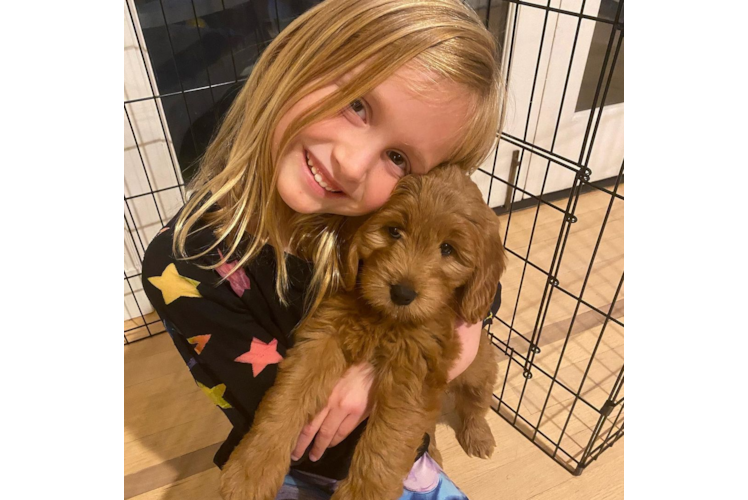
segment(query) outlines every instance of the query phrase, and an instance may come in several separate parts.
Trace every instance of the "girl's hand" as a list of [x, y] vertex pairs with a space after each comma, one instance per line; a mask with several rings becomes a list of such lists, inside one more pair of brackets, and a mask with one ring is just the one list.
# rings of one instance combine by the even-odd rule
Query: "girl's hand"
[[[336, 385], [325, 408], [308, 424], [303, 428], [291, 457], [295, 461], [301, 457], [314, 438], [314, 444], [309, 456], [312, 461], [318, 460], [327, 448], [338, 444], [346, 437], [364, 420], [368, 417], [371, 411], [370, 391], [374, 381], [372, 364], [362, 363], [350, 367]], [[455, 330], [462, 343], [462, 353], [454, 366], [450, 369], [448, 376], [451, 381], [464, 372], [474, 359], [477, 353], [483, 323], [469, 325], [459, 318], [455, 324]]]
[[451, 381], [465, 371], [475, 358], [477, 354], [482, 328], [482, 322], [471, 325], [466, 324], [462, 319], [458, 318], [455, 324], [456, 333], [461, 341], [462, 347], [462, 351], [460, 357], [455, 364], [449, 371], [448, 378]]
[[325, 408], [308, 424], [303, 428], [291, 457], [295, 461], [301, 457], [314, 438], [314, 444], [309, 455], [310, 460], [317, 461], [328, 447], [337, 445], [346, 437], [364, 420], [368, 417], [371, 411], [370, 392], [374, 379], [374, 367], [367, 362], [356, 365], [352, 365], [338, 382], [333, 391]]

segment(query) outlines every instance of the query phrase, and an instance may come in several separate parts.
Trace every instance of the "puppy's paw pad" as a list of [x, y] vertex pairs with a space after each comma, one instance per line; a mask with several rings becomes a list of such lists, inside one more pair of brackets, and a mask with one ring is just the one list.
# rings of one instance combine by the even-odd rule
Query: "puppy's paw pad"
[[457, 433], [457, 439], [463, 449], [468, 455], [483, 458], [489, 458], [492, 454], [495, 448], [495, 441], [490, 429], [485, 419], [464, 423]]

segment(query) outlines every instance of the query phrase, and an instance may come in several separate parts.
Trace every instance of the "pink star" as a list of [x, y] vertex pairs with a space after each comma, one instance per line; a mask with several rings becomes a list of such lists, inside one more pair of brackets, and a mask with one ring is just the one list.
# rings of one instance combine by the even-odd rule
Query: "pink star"
[[236, 362], [247, 363], [252, 365], [253, 373], [255, 377], [269, 364], [275, 364], [280, 362], [283, 358], [277, 351], [277, 339], [273, 339], [270, 343], [265, 343], [254, 337], [251, 343], [250, 350], [235, 359]]
[[[227, 278], [232, 289], [240, 298], [243, 295], [244, 291], [250, 289], [250, 281], [243, 267], [239, 269], [228, 277], [229, 274], [237, 264], [237, 260], [231, 262], [227, 262], [216, 268], [216, 270], [222, 278]], [[219, 249], [219, 255], [222, 259], [223, 257]]]

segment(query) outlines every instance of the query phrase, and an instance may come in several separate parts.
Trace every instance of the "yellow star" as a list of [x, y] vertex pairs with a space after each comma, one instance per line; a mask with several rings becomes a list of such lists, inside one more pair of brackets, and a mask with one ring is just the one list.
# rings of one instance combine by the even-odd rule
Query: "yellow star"
[[208, 388], [199, 382], [197, 384], [214, 404], [215, 404], [222, 408], [226, 409], [233, 408], [230, 404], [223, 399], [223, 396], [226, 390], [225, 384], [219, 384], [212, 388]]
[[166, 268], [161, 276], [148, 278], [149, 282], [151, 283], [162, 292], [165, 304], [169, 304], [180, 297], [191, 297], [200, 298], [201, 296], [197, 288], [200, 282], [180, 275], [179, 274], [174, 263], [170, 263]]

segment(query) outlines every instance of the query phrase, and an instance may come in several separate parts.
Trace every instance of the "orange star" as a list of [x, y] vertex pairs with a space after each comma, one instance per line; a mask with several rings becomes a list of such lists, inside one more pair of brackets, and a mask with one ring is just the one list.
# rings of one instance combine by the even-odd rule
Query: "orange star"
[[200, 335], [192, 337], [187, 339], [191, 344], [195, 345], [195, 353], [200, 354], [209, 340], [210, 340], [211, 335], [207, 334], [208, 335]]
[[252, 365], [253, 375], [256, 377], [269, 364], [275, 364], [280, 362], [283, 358], [277, 351], [277, 339], [273, 339], [270, 343], [265, 343], [254, 337], [251, 343], [250, 350], [235, 359], [236, 362], [247, 363]]

